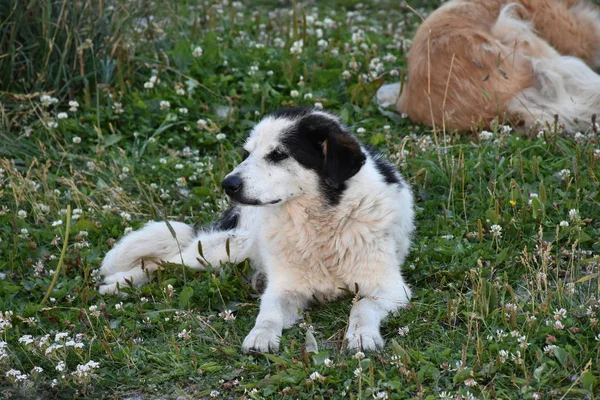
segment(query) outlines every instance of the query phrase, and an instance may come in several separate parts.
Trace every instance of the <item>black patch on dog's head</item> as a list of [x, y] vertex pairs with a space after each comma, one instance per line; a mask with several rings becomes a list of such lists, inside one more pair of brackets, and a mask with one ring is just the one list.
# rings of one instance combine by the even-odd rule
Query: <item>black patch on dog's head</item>
[[288, 130], [282, 137], [282, 142], [287, 149], [289, 155], [306, 168], [316, 171], [320, 179], [321, 188], [327, 200], [330, 205], [337, 205], [346, 186], [346, 182], [360, 170], [366, 159], [366, 155], [362, 152], [359, 142], [349, 133], [333, 118], [319, 113], [311, 113], [310, 109], [299, 117], [295, 125]]
[[372, 148], [367, 145], [367, 150], [374, 162], [377, 170], [387, 184], [395, 184], [402, 185], [402, 183], [395, 167], [381, 156], [381, 155]]
[[216, 222], [212, 226], [213, 229], [219, 231], [227, 231], [232, 230], [236, 228], [239, 222], [240, 212], [239, 208], [234, 206], [225, 211]]

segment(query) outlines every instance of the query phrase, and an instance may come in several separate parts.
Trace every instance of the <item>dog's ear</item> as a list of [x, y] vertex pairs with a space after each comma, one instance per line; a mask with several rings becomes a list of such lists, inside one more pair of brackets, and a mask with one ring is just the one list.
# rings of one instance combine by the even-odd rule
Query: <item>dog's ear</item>
[[323, 177], [326, 184], [337, 189], [360, 170], [366, 159], [365, 155], [362, 151], [358, 142], [351, 134], [347, 132], [337, 120], [323, 113], [307, 114], [287, 133], [283, 136], [282, 141], [289, 150], [291, 156], [295, 158], [301, 165], [316, 171]]
[[321, 144], [321, 148], [324, 159], [324, 171], [327, 183], [336, 188], [356, 174], [360, 170], [366, 159], [365, 155], [362, 151], [358, 142], [352, 135], [347, 132], [336, 122], [332, 122], [328, 128], [325, 137]]

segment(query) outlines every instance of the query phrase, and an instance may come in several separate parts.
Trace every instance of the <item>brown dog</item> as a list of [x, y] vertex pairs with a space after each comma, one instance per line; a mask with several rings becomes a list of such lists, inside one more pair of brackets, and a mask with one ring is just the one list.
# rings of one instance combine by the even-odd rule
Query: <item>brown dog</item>
[[600, 113], [600, 76], [592, 70], [600, 68], [600, 7], [583, 0], [452, 0], [433, 12], [418, 29], [408, 56], [408, 78], [397, 104], [398, 110], [417, 122], [440, 128], [465, 130], [478, 125], [488, 126], [496, 118], [529, 128], [540, 122], [551, 121], [559, 114], [559, 122], [569, 129], [576, 129], [590, 125], [593, 113]]

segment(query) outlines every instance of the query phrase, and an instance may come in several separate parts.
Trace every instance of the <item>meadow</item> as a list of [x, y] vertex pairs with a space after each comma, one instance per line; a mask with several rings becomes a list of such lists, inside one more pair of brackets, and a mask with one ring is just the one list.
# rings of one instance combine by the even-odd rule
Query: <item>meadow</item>
[[[4, 0], [0, 12], [0, 399], [342, 399], [595, 399], [600, 387], [600, 279], [600, 125], [593, 123], [587, 131], [565, 132], [557, 122], [525, 132], [500, 121], [491, 128], [458, 133], [415, 125], [392, 108], [380, 108], [372, 99], [379, 85], [401, 80], [411, 37], [422, 18], [440, 4], [436, 0], [392, 1], [382, 0], [310, 2], [283, 1], [173, 0], [38, 1]], [[242, 354], [241, 343], [257, 316], [259, 294], [251, 287], [252, 269], [248, 263], [222, 265], [200, 272], [169, 264], [144, 286], [123, 288], [124, 296], [101, 296], [98, 292], [100, 260], [120, 237], [152, 220], [173, 219], [206, 226], [229, 206], [219, 182], [241, 159], [241, 145], [252, 126], [269, 111], [296, 105], [311, 106], [337, 113], [356, 135], [390, 158], [414, 188], [418, 225], [404, 273], [415, 294], [409, 307], [388, 318], [382, 328], [387, 347], [368, 353], [345, 351], [343, 340], [354, 295], [333, 303], [312, 305], [299, 325], [284, 332], [279, 354]]]

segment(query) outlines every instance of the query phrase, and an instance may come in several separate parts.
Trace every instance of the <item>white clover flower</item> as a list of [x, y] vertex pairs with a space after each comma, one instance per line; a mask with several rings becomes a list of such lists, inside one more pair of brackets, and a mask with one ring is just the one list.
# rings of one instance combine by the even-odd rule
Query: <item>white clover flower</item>
[[499, 359], [500, 363], [505, 363], [507, 360], [509, 356], [509, 352], [503, 349], [499, 351], [498, 356], [499, 354]]
[[403, 326], [405, 327], [400, 327], [397, 332], [398, 335], [402, 337], [406, 336], [409, 332], [410, 330], [408, 326]]
[[303, 44], [303, 39], [299, 39], [301, 40], [296, 41], [293, 43], [291, 48], [290, 49], [290, 53], [293, 54], [301, 54], [303, 50], [304, 42]]
[[63, 224], [63, 221], [61, 220], [57, 220], [52, 222], [52, 226], [55, 227], [59, 226]]
[[146, 89], [150, 89], [154, 88], [154, 83], [153, 83], [149, 81], [144, 83], [144, 88]]
[[208, 122], [204, 119], [200, 119], [197, 121], [197, 125], [199, 129], [207, 129], [208, 125]]
[[352, 74], [350, 71], [346, 70], [344, 70], [341, 75], [344, 80], [347, 80], [351, 78]]
[[72, 138], [72, 142], [75, 144], [77, 144], [81, 143], [82, 140], [81, 137], [77, 136], [75, 136]]
[[551, 355], [555, 355], [555, 349], [559, 348], [555, 345], [546, 345], [545, 347], [544, 345], [543, 352], [546, 354]]
[[490, 227], [490, 232], [491, 232], [493, 237], [495, 238], [499, 238], [501, 237], [502, 227], [496, 224], [495, 224]]
[[572, 221], [577, 221], [579, 217], [579, 211], [576, 209], [570, 209], [568, 213], [569, 219]]
[[524, 336], [522, 336], [518, 338], [519, 343], [519, 347], [523, 349], [526, 349], [529, 345], [530, 344], [526, 341], [526, 337]]
[[474, 387], [478, 386], [478, 384], [473, 378], [469, 378], [464, 381], [464, 384], [469, 387]]
[[359, 134], [364, 134], [366, 132], [365, 128], [361, 127], [359, 128], [358, 128], [356, 132]]
[[335, 27], [336, 25], [335, 21], [328, 17], [327, 17], [323, 19], [323, 24], [327, 29], [331, 29]]
[[323, 377], [319, 372], [315, 371], [316, 372], [311, 373], [309, 377], [310, 380], [313, 381], [318, 380], [322, 380], [323, 378]]
[[325, 49], [327, 48], [329, 44], [327, 40], [323, 39], [320, 39], [317, 43], [317, 44], [321, 49]]
[[564, 326], [561, 321], [558, 320], [554, 322], [554, 328], [558, 330], [563, 330], [564, 328]]
[[210, 397], [215, 398], [219, 396], [219, 392], [216, 390], [212, 390], [209, 395]]
[[223, 133], [219, 133], [215, 136], [218, 141], [222, 141], [226, 139], [226, 135]]
[[353, 43], [357, 44], [361, 43], [365, 41], [365, 35], [364, 31], [359, 29], [359, 30], [353, 33], [351, 39]]
[[87, 377], [91, 375], [95, 369], [99, 368], [99, 363], [91, 360], [84, 364], [80, 364], [76, 367], [76, 371], [73, 372], [72, 375], [78, 377]]
[[60, 119], [64, 119], [68, 118], [68, 114], [65, 112], [61, 112], [57, 114], [57, 118]]
[[314, 108], [320, 110], [324, 109], [323, 108], [323, 104], [320, 102], [315, 102], [314, 104]]
[[164, 291], [168, 296], [172, 298], [174, 295], [174, 287], [170, 284], [168, 284], [164, 290]]
[[299, 91], [295, 90], [291, 90], [293, 91], [290, 91], [290, 95], [292, 98], [296, 98], [300, 95]]
[[169, 109], [171, 106], [170, 102], [168, 101], [163, 100], [161, 101], [160, 102], [160, 109], [164, 111], [165, 110]]
[[14, 369], [10, 369], [12, 370], [7, 371], [5, 375], [7, 377], [12, 377], [16, 383], [23, 382], [27, 380], [28, 376], [29, 375], [21, 373], [21, 371]]
[[202, 47], [198, 46], [197, 46], [193, 49], [192, 54], [195, 58], [199, 58], [202, 57], [203, 53], [203, 51]]
[[183, 107], [181, 108], [179, 108], [178, 111], [180, 114], [184, 115], [188, 114], [188, 109]]
[[43, 106], [47, 106], [52, 105], [58, 103], [58, 99], [54, 97], [52, 97], [48, 95], [42, 95], [40, 98], [40, 100]]
[[112, 107], [113, 110], [115, 114], [120, 114], [124, 113], [124, 110], [122, 106], [122, 103], [118, 102], [115, 102]]
[[[327, 358], [324, 361], [324, 365], [331, 368], [332, 367], [335, 365], [333, 361], [331, 359]], [[599, 337], [600, 335], [600, 334], [598, 335]]]
[[219, 317], [225, 320], [226, 321], [235, 321], [236, 317], [235, 316], [231, 310], [226, 310], [220, 313], [219, 312]]
[[569, 227], [569, 222], [564, 220], [562, 221], [560, 221], [559, 226], [564, 228]]
[[56, 370], [60, 372], [61, 372], [65, 371], [66, 367], [65, 363], [64, 361], [60, 361], [55, 367]]
[[28, 214], [27, 211], [23, 210], [19, 210], [17, 213], [17, 217], [20, 219], [24, 219], [26, 218]]
[[511, 126], [505, 125], [504, 124], [501, 128], [501, 132], [505, 134], [509, 133], [513, 130]]
[[44, 370], [43, 368], [38, 366], [34, 366], [31, 371], [31, 374], [38, 374], [43, 372]]
[[47, 124], [49, 128], [54, 129], [58, 127], [58, 123], [55, 121], [52, 120], [47, 123]]
[[365, 358], [365, 353], [360, 351], [357, 351], [354, 356], [355, 359], [360, 360], [364, 358]]
[[33, 337], [30, 335], [24, 335], [18, 339], [18, 342], [26, 345], [30, 344], [34, 342]]
[[190, 332], [185, 329], [182, 330], [182, 331], [177, 334], [179, 335], [177, 335], [179, 339], [188, 340], [191, 338]]
[[571, 171], [568, 169], [561, 169], [563, 170], [559, 171], [558, 176], [561, 180], [565, 181], [569, 179], [571, 175]]
[[487, 141], [491, 139], [493, 137], [493, 133], [489, 131], [484, 130], [479, 133], [479, 139], [483, 141]]
[[359, 367], [355, 369], [353, 373], [355, 377], [359, 377], [361, 376], [363, 371], [362, 367]]
[[563, 308], [559, 309], [556, 309], [554, 313], [553, 318], [558, 321], [559, 321], [566, 317], [567, 313], [567, 311]]
[[69, 110], [70, 112], [74, 112], [78, 111], [79, 106], [80, 106], [78, 102], [73, 100], [72, 100], [68, 103], [70, 107]]
[[307, 100], [309, 100], [313, 98], [313, 97], [312, 93], [307, 93], [304, 95], [304, 99]]
[[127, 221], [131, 221], [132, 218], [130, 213], [124, 212], [120, 212], [119, 214], [121, 218], [122, 218]]

